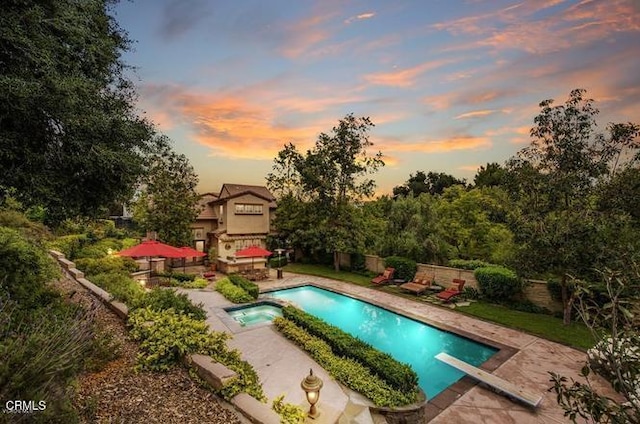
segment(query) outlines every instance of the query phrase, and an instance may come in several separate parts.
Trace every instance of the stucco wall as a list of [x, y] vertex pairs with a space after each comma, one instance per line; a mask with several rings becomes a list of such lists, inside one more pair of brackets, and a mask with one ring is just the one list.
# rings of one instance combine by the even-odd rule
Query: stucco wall
[[[227, 206], [226, 210], [227, 220], [226, 224], [227, 234], [267, 234], [269, 231], [269, 202], [263, 199], [250, 194], [246, 194], [229, 200], [226, 204]], [[262, 205], [263, 214], [235, 214], [235, 204], [257, 204]]]

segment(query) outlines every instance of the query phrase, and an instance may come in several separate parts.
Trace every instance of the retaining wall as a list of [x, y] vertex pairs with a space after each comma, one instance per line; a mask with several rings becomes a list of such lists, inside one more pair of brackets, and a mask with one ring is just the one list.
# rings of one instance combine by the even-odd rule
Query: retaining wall
[[[49, 252], [66, 272], [68, 276], [84, 287], [101, 301], [118, 316], [126, 321], [128, 317], [128, 308], [124, 303], [114, 300], [113, 296], [84, 277], [84, 273], [76, 268], [74, 263], [66, 259], [62, 253], [51, 249]], [[220, 363], [215, 362], [212, 358], [204, 355], [194, 354], [182, 358], [182, 362], [195, 369], [196, 373], [214, 388], [219, 389], [236, 377], [236, 373]], [[240, 393], [230, 400], [231, 404], [254, 424], [280, 424], [280, 418], [270, 407], [245, 393]]]

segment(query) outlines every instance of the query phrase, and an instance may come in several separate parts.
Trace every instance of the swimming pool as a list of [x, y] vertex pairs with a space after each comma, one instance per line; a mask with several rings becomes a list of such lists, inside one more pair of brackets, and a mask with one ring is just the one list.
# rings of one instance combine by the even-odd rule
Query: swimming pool
[[247, 306], [228, 308], [224, 309], [228, 314], [242, 326], [246, 326], [251, 325], [268, 322], [272, 321], [275, 317], [282, 317], [281, 307], [264, 302]]
[[440, 352], [445, 352], [475, 366], [479, 366], [493, 355], [498, 349], [474, 341], [450, 332], [444, 331], [388, 310], [357, 299], [313, 286], [303, 286], [295, 288], [279, 290], [266, 293], [267, 296], [291, 302], [305, 311], [320, 318], [369, 343], [381, 351], [391, 354], [394, 358], [411, 366], [418, 375], [420, 386], [430, 400], [465, 374], [433, 358]]

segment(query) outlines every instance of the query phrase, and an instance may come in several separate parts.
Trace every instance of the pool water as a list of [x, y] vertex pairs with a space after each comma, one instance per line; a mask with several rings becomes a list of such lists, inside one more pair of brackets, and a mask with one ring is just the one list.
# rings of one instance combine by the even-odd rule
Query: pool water
[[268, 293], [271, 297], [291, 302], [303, 310], [332, 324], [370, 344], [378, 349], [391, 355], [399, 361], [409, 364], [418, 375], [419, 385], [430, 399], [460, 379], [464, 374], [434, 358], [439, 352], [444, 352], [475, 366], [479, 366], [497, 352], [495, 348], [479, 343], [453, 333], [447, 332], [360, 300], [312, 286], [303, 286], [297, 288], [280, 290]]
[[276, 317], [281, 317], [282, 315], [281, 308], [270, 304], [258, 304], [237, 309], [227, 310], [227, 313], [235, 319], [241, 326], [245, 326], [268, 322], [272, 321]]

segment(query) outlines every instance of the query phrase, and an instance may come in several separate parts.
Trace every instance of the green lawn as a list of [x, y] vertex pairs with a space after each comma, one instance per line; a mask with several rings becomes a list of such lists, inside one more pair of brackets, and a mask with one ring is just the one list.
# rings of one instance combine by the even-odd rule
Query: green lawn
[[288, 272], [318, 276], [347, 282], [363, 286], [371, 286], [371, 277], [369, 277], [345, 271], [336, 271], [326, 266], [313, 264], [291, 263], [285, 266], [284, 270]]
[[[584, 350], [592, 347], [594, 343], [591, 334], [585, 326], [579, 323], [574, 323], [566, 327], [562, 323], [562, 319], [547, 315], [530, 313], [512, 310], [501, 306], [480, 302], [473, 302], [470, 306], [457, 308], [455, 311], [479, 318], [536, 335], [546, 339]], [[370, 283], [371, 277], [361, 275], [345, 271], [335, 271], [327, 266], [312, 264], [304, 264], [292, 263], [285, 266], [285, 271], [297, 273], [324, 277], [373, 288], [410, 299], [415, 300], [415, 296], [401, 291], [396, 287], [375, 287]]]
[[456, 311], [469, 315], [500, 324], [508, 327], [521, 330], [541, 337], [550, 340], [584, 350], [593, 346], [594, 342], [591, 334], [587, 327], [581, 323], [575, 322], [568, 326], [564, 326], [561, 319], [548, 315], [523, 312], [509, 309], [502, 306], [480, 302], [473, 302], [470, 306], [456, 308]]

